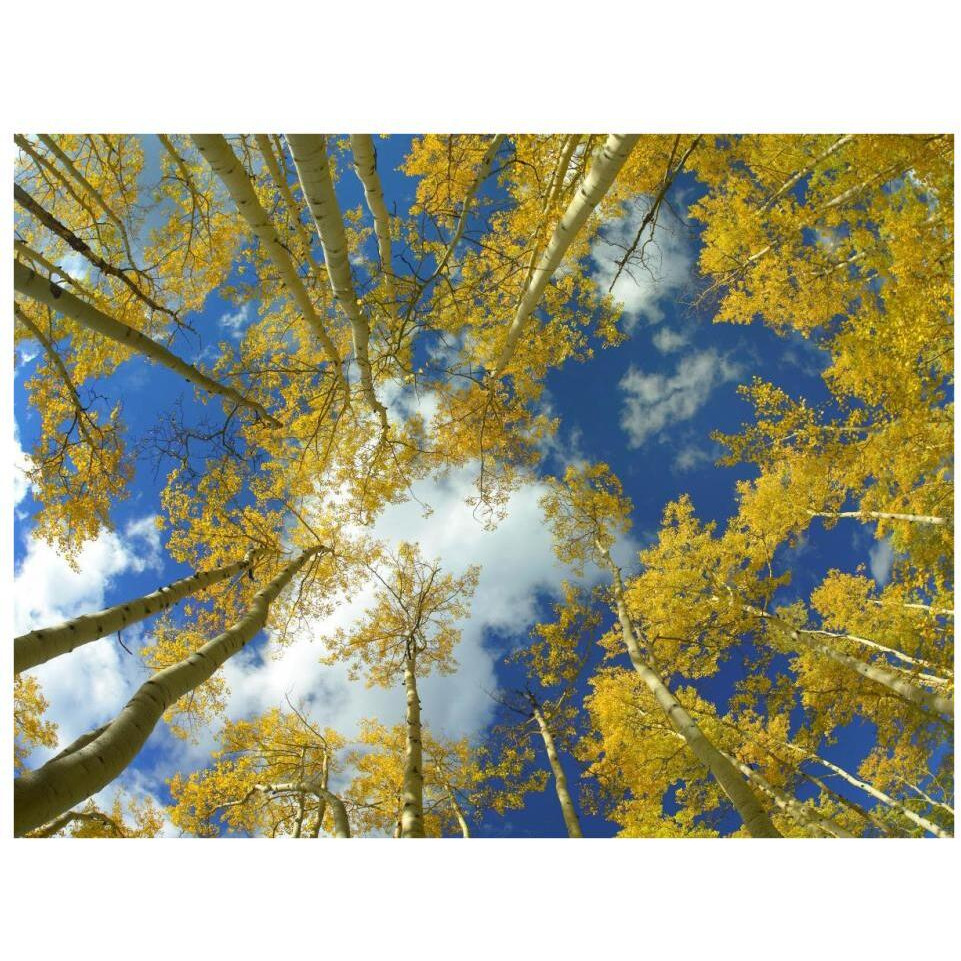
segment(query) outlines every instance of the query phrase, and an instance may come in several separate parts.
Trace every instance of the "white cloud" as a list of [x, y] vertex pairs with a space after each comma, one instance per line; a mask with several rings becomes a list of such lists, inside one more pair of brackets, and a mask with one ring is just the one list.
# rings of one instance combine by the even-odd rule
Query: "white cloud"
[[27, 542], [27, 551], [14, 576], [14, 626], [17, 634], [45, 624], [55, 623], [103, 607], [106, 593], [117, 576], [128, 571], [141, 572], [149, 568], [161, 570], [159, 553], [160, 547], [159, 533], [154, 524], [155, 518], [151, 515], [128, 523], [121, 536], [113, 531], [103, 531], [96, 539], [85, 544], [78, 557], [79, 570], [74, 570], [47, 542], [31, 539]]
[[876, 543], [869, 549], [869, 565], [872, 577], [879, 586], [883, 587], [889, 582], [894, 560], [894, 553], [890, 538], [886, 537]]
[[674, 352], [685, 346], [689, 343], [689, 336], [686, 332], [677, 330], [666, 326], [657, 328], [652, 337], [652, 341], [656, 349], [663, 354]]
[[57, 266], [61, 267], [69, 276], [78, 281], [86, 281], [90, 276], [90, 262], [80, 253], [72, 252], [67, 254], [57, 262]]
[[22, 341], [16, 345], [15, 364], [13, 372], [16, 378], [20, 367], [27, 365], [39, 356], [40, 350], [31, 341]]
[[[482, 565], [480, 580], [456, 655], [458, 670], [452, 675], [431, 675], [419, 682], [425, 723], [434, 731], [455, 737], [478, 733], [488, 722], [494, 705], [485, 691], [496, 689], [494, 664], [512, 638], [515, 645], [525, 635], [537, 616], [536, 592], [559, 594], [560, 582], [571, 573], [556, 561], [538, 502], [544, 486], [531, 484], [512, 494], [508, 515], [494, 531], [485, 531], [463, 499], [472, 491], [473, 472], [466, 468], [444, 482], [425, 482], [414, 486], [417, 497], [435, 508], [429, 522], [424, 522], [421, 505], [414, 501], [390, 507], [375, 524], [374, 535], [393, 545], [402, 540], [418, 542], [425, 557], [441, 557], [444, 569], [458, 575], [473, 562]], [[320, 665], [325, 636], [354, 622], [370, 603], [373, 588], [365, 586], [338, 608], [330, 618], [305, 627], [277, 659], [245, 653], [228, 661], [223, 670], [231, 689], [228, 714], [237, 718], [284, 703], [284, 694], [309, 700], [311, 715], [318, 724], [331, 726], [350, 737], [362, 717], [377, 716], [386, 724], [403, 720], [404, 694], [400, 680], [392, 689], [367, 688], [363, 681], [349, 682], [344, 665]], [[504, 643], [498, 644], [491, 631], [501, 635]], [[620, 545], [618, 553], [627, 553], [628, 545]]]
[[234, 339], [238, 339], [242, 336], [243, 332], [250, 320], [251, 306], [249, 303], [245, 303], [236, 312], [223, 314], [219, 321], [220, 326], [226, 329]]
[[642, 446], [647, 439], [660, 433], [665, 427], [692, 418], [706, 402], [717, 386], [741, 377], [741, 368], [713, 349], [690, 353], [679, 360], [674, 375], [644, 373], [632, 365], [619, 384], [625, 396], [620, 424], [628, 435], [628, 446], [634, 448]]
[[710, 450], [700, 447], [693, 443], [682, 446], [675, 457], [673, 465], [676, 472], [681, 473], [690, 472], [703, 465], [711, 463], [716, 459]]
[[[689, 244], [677, 226], [666, 226], [662, 217], [644, 254], [644, 264], [639, 264], [637, 252], [620, 274], [611, 291], [614, 299], [623, 306], [623, 327], [629, 334], [643, 320], [657, 324], [665, 316], [660, 302], [688, 284], [693, 260]], [[626, 215], [605, 225], [602, 238], [592, 245], [591, 255], [595, 263], [594, 280], [605, 293], [617, 274], [617, 263], [631, 246], [647, 210], [647, 203], [641, 203]], [[650, 229], [646, 229], [638, 248], [638, 252], [646, 239], [651, 239]]]
[[829, 351], [821, 347], [814, 339], [804, 337], [793, 331], [785, 336], [787, 345], [783, 351], [781, 357], [784, 362], [796, 368], [808, 376], [819, 378], [830, 364], [832, 359]]

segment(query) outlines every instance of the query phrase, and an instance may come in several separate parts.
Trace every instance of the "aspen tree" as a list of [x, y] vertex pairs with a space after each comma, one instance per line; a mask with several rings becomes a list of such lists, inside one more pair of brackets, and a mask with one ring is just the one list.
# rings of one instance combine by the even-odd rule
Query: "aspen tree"
[[174, 824], [190, 834], [215, 837], [225, 828], [235, 832], [290, 836], [295, 838], [318, 837], [325, 826], [334, 837], [350, 837], [349, 815], [342, 799], [330, 788], [332, 778], [342, 773], [345, 739], [336, 731], [317, 727], [301, 708], [289, 704], [290, 710], [273, 709], [248, 720], [226, 722], [218, 734], [218, 749], [214, 751], [211, 765], [185, 778], [177, 774], [169, 783], [175, 803], [170, 815]]
[[157, 807], [149, 796], [142, 799], [132, 796], [121, 790], [117, 793], [108, 813], [100, 809], [90, 800], [84, 806], [67, 812], [26, 835], [35, 838], [58, 837], [91, 838], [123, 838], [154, 837], [159, 834], [164, 824], [162, 811]]
[[535, 766], [524, 783], [524, 769], [539, 751], [530, 750], [530, 743], [539, 739], [542, 744], [568, 836], [583, 837], [578, 808], [559, 754], [561, 748], [575, 755], [579, 727], [574, 688], [586, 660], [583, 641], [600, 625], [600, 616], [575, 585], [564, 581], [562, 602], [554, 604], [552, 621], [535, 624], [528, 643], [507, 657], [505, 662], [522, 666], [527, 676], [527, 687], [493, 696], [514, 718], [497, 725], [490, 738], [497, 763], [491, 767], [514, 794], [522, 796], [538, 787], [538, 773]]
[[375, 148], [372, 137], [368, 134], [350, 135], [350, 144], [354, 159], [354, 169], [363, 186], [368, 207], [373, 217], [381, 270], [388, 302], [388, 315], [393, 316], [396, 312], [396, 295], [394, 290], [391, 239], [390, 217], [385, 203], [383, 189], [377, 168]]
[[356, 678], [363, 669], [370, 683], [387, 687], [402, 677], [406, 706], [405, 729], [405, 759], [400, 820], [402, 837], [424, 837], [422, 724], [417, 679], [434, 668], [445, 674], [454, 669], [453, 650], [461, 635], [455, 623], [469, 613], [468, 601], [476, 586], [480, 569], [471, 566], [460, 578], [441, 573], [439, 563], [422, 560], [417, 545], [402, 543], [393, 555], [385, 555], [382, 562], [370, 568], [377, 585], [373, 606], [350, 632], [340, 631], [329, 641], [326, 662], [347, 661], [352, 675]]
[[23, 774], [14, 783], [14, 811], [15, 833], [20, 836], [57, 816], [106, 785], [133, 761], [168, 706], [206, 680], [230, 657], [250, 641], [265, 624], [271, 603], [303, 566], [321, 548], [310, 548], [290, 562], [256, 595], [247, 614], [224, 633], [206, 643], [187, 659], [158, 672], [146, 681], [117, 716], [102, 727], [82, 736], [39, 769]]
[[79, 172], [74, 163], [51, 136], [40, 134], [39, 139], [54, 155], [60, 162], [66, 171], [79, 188], [82, 193], [87, 194], [115, 225], [120, 234], [129, 264], [133, 267], [135, 263], [130, 239], [123, 219], [117, 214], [98, 189], [91, 183], [89, 179]]
[[86, 242], [35, 201], [24, 189], [15, 183], [14, 188], [14, 199], [19, 205], [32, 214], [37, 221], [62, 238], [71, 248], [79, 253], [92, 264], [105, 273], [118, 278], [147, 306], [152, 310], [158, 311], [176, 319], [174, 312], [158, 303], [123, 271], [114, 266], [93, 251]]
[[556, 227], [530, 282], [524, 291], [507, 333], [506, 341], [495, 363], [491, 376], [492, 381], [498, 379], [511, 361], [516, 345], [548, 282], [577, 234], [611, 185], [639, 138], [634, 135], [610, 135], [574, 200]]
[[142, 333], [113, 318], [67, 291], [49, 279], [44, 277], [14, 260], [14, 287], [17, 292], [66, 316], [100, 335], [138, 352], [175, 372], [200, 389], [223, 397], [242, 407], [248, 408], [270, 426], [280, 426], [260, 403], [249, 398], [240, 392], [209, 377]]
[[579, 819], [570, 791], [565, 773], [559, 759], [550, 728], [541, 707], [531, 695], [531, 709], [543, 742], [550, 766], [556, 791], [569, 837], [583, 837]]
[[[364, 719], [353, 749], [345, 755], [345, 765], [355, 773], [344, 792], [344, 802], [352, 810], [357, 834], [403, 837], [403, 818], [408, 735], [406, 723], [388, 727], [372, 719]], [[472, 836], [471, 819], [480, 817], [488, 796], [485, 786], [486, 776], [476, 763], [474, 746], [465, 738], [456, 741], [434, 736], [426, 728], [422, 729], [424, 837], [458, 836], [464, 840]]]
[[259, 200], [247, 174], [226, 139], [219, 135], [195, 135], [192, 140], [213, 171], [222, 181], [238, 210], [276, 268], [297, 308], [316, 335], [336, 376], [343, 377], [340, 368], [341, 362], [337, 349], [322, 319], [318, 314], [295, 268], [287, 250], [281, 242]]
[[[286, 137], [291, 150], [303, 193], [314, 221], [322, 247], [331, 287], [335, 297], [351, 325], [355, 358], [359, 369], [361, 385], [368, 405], [379, 418], [384, 432], [388, 429], [386, 409], [377, 398], [374, 389], [369, 350], [370, 326], [355, 292], [348, 259], [347, 242], [340, 210], [330, 172], [325, 138], [317, 135], [290, 135]], [[381, 268], [389, 271], [389, 263]]]
[[595, 559], [609, 571], [612, 579], [614, 603], [624, 643], [633, 666], [676, 731], [683, 737], [689, 748], [717, 780], [734, 805], [751, 835], [759, 837], [780, 837], [749, 786], [733, 766], [704, 735], [694, 720], [643, 656], [640, 640], [626, 602], [621, 573], [610, 554], [616, 532], [626, 530], [629, 505], [621, 493], [620, 484], [605, 465], [595, 465], [581, 469], [569, 467], [562, 482], [554, 482], [542, 502], [555, 538], [555, 550], [562, 560], [582, 564], [588, 559]]
[[98, 639], [117, 632], [175, 604], [181, 599], [250, 569], [255, 559], [255, 552], [249, 552], [247, 556], [237, 562], [207, 571], [197, 572], [163, 587], [152, 593], [111, 607], [96, 613], [83, 615], [58, 625], [35, 629], [14, 639], [14, 672], [18, 673], [29, 669]]

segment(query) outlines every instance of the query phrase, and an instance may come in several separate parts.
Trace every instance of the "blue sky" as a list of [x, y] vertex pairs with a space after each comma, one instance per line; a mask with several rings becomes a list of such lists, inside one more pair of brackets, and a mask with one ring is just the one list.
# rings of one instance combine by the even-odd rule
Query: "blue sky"
[[[758, 375], [816, 403], [828, 397], [820, 375], [826, 356], [801, 338], [781, 338], [758, 324], [742, 327], [713, 324], [708, 310], [693, 307], [698, 239], [696, 225], [662, 218], [656, 277], [620, 278], [613, 293], [623, 304], [628, 341], [548, 375], [546, 400], [561, 424], [555, 445], [546, 454], [543, 471], [558, 473], [569, 459], [606, 460], [634, 503], [632, 538], [616, 551], [626, 571], [636, 564], [636, 550], [654, 538], [665, 503], [689, 492], [700, 518], [722, 521], [732, 513], [735, 481], [752, 475], [749, 467], [719, 468], [713, 464], [720, 450], [708, 437], [713, 429], [733, 433], [750, 415], [750, 406], [737, 395], [737, 386]], [[436, 509], [426, 521], [415, 502], [388, 508], [375, 529], [384, 538], [415, 540], [455, 571], [479, 561], [484, 572], [458, 654], [461, 669], [452, 677], [430, 677], [420, 685], [426, 723], [441, 734], [480, 736], [499, 715], [487, 691], [517, 683], [516, 673], [502, 663], [503, 654], [523, 642], [531, 625], [548, 614], [566, 571], [554, 560], [537, 504], [538, 484], [521, 489], [512, 498], [507, 519], [493, 532], [485, 532], [462, 501], [470, 493], [472, 474], [463, 470], [442, 483], [418, 485], [417, 495]], [[147, 456], [138, 459], [130, 497], [114, 507], [115, 528], [84, 549], [77, 574], [30, 536], [34, 503], [22, 484], [15, 520], [16, 633], [148, 592], [186, 572], [165, 554], [162, 536], [152, 524], [170, 462], [156, 464]], [[228, 714], [236, 718], [283, 703], [284, 694], [308, 699], [315, 718], [349, 735], [361, 716], [376, 716], [391, 724], [403, 717], [403, 690], [379, 690], [348, 682], [342, 668], [319, 666], [320, 647], [301, 637], [279, 661], [261, 658], [263, 637], [224, 668], [232, 690]], [[136, 656], [127, 655], [115, 638], [106, 638], [36, 670], [65, 743], [116, 713], [146, 673]], [[190, 391], [171, 373], [134, 357], [103, 384], [104, 393], [122, 399], [130, 443], [153, 429], [162, 413], [181, 401], [187, 419], [203, 416]], [[831, 566], [851, 571], [862, 562], [882, 578], [891, 561], [866, 528], [853, 525], [811, 535], [796, 556], [794, 591], [810, 589]], [[164, 777], [202, 765], [212, 744], [206, 736], [195, 746], [174, 740], [161, 725], [123, 780], [133, 789], [166, 799]], [[560, 837], [566, 832], [551, 787], [502, 819], [489, 814], [477, 834]], [[191, 360], [221, 341], [237, 337], [250, 317], [213, 295], [193, 321], [200, 339], [177, 335], [172, 348]], [[410, 138], [376, 142], [387, 203], [404, 210], [412, 198], [411, 181], [395, 171]], [[39, 359], [24, 353], [18, 357], [13, 391], [20, 447], [28, 452], [37, 435], [38, 417], [28, 408], [24, 386]], [[871, 731], [864, 725], [853, 728], [825, 755], [853, 770], [871, 745]], [[700, 688], [721, 703], [741, 670], [736, 657]], [[617, 250], [600, 243], [594, 246], [594, 272], [606, 288]], [[316, 634], [350, 622], [370, 596], [361, 591], [347, 608], [314, 629]], [[668, 195], [681, 210], [698, 196], [693, 178], [681, 176]], [[346, 170], [337, 187], [344, 209], [363, 200], [357, 180]], [[600, 818], [584, 816], [587, 834], [612, 835], [617, 828]], [[147, 137], [146, 180], [156, 176], [156, 139]], [[608, 227], [610, 239], [633, 232], [636, 214]], [[132, 650], [150, 634], [149, 620], [123, 639]], [[570, 780], [576, 786], [581, 772], [572, 758], [564, 757]], [[53, 752], [37, 751], [35, 763]]]

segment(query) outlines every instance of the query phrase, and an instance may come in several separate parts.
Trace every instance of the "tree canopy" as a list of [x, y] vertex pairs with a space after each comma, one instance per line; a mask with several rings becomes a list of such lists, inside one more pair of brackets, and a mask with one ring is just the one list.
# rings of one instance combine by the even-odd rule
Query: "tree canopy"
[[[19, 443], [18, 581], [47, 565], [71, 585], [42, 603], [18, 591], [15, 642], [15, 833], [30, 836], [462, 837], [512, 835], [662, 837], [944, 837], [953, 835], [953, 139], [950, 135], [436, 134], [419, 135], [173, 134], [17, 134], [14, 182], [14, 343]], [[68, 687], [88, 693], [82, 706], [55, 703]]]

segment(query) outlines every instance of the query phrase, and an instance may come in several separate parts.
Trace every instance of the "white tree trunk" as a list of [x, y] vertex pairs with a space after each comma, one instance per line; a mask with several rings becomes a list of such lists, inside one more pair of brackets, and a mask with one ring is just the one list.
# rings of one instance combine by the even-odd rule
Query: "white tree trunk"
[[71, 651], [80, 646], [119, 631], [173, 605], [185, 597], [194, 594], [249, 568], [255, 559], [255, 552], [250, 552], [240, 561], [207, 571], [198, 572], [160, 588], [155, 592], [111, 607], [96, 613], [86, 614], [54, 626], [34, 630], [14, 639], [14, 671], [19, 673]]
[[106, 786], [133, 761], [167, 708], [211, 677], [227, 659], [242, 649], [264, 627], [271, 603], [309, 559], [322, 548], [316, 547], [305, 551], [292, 561], [265, 587], [255, 595], [245, 616], [220, 635], [209, 641], [187, 658], [156, 673], [145, 682], [116, 717], [102, 727], [83, 736], [40, 768], [14, 779], [14, 830], [17, 837], [45, 823]]
[[566, 776], [557, 753], [553, 737], [542, 711], [538, 705], [533, 704], [533, 714], [538, 726], [544, 744], [552, 773], [556, 792], [569, 837], [582, 839], [583, 835], [576, 809], [570, 793]]
[[601, 154], [593, 164], [586, 178], [558, 224], [533, 274], [532, 280], [523, 293], [514, 318], [508, 330], [506, 341], [491, 374], [491, 380], [499, 379], [510, 362], [527, 321], [535, 309], [551, 277], [584, 224], [610, 188], [639, 138], [639, 135], [621, 135], [613, 134], [608, 137]]
[[805, 637], [789, 622], [775, 615], [749, 604], [743, 604], [743, 609], [755, 616], [774, 623], [792, 638], [799, 647], [813, 650], [886, 688], [903, 699], [930, 712], [954, 717], [953, 698], [929, 692], [906, 680], [894, 671], [864, 662], [859, 659], [835, 650], [827, 644], [822, 644]]
[[343, 801], [336, 795], [323, 788], [321, 792], [328, 802], [329, 802], [332, 814], [334, 830], [334, 837], [341, 838], [350, 838], [351, 834], [348, 816]]
[[832, 519], [851, 518], [867, 521], [883, 519], [897, 520], [926, 525], [942, 526], [948, 524], [948, 519], [939, 516], [904, 513], [871, 511], [816, 512], [808, 510], [809, 516]]
[[902, 803], [883, 792], [869, 783], [864, 781], [819, 755], [813, 754], [793, 744], [786, 744], [786, 746], [799, 753], [811, 761], [826, 767], [851, 784], [895, 810], [916, 825], [938, 837], [948, 838], [953, 835], [936, 824], [918, 814]]
[[61, 815], [50, 822], [30, 832], [26, 837], [35, 838], [47, 838], [53, 836], [75, 821], [98, 823], [111, 830], [116, 837], [124, 837], [124, 831], [113, 819], [99, 811], [80, 811], [74, 810]]
[[445, 787], [448, 797], [450, 803], [461, 830], [462, 837], [468, 839], [471, 837], [469, 824], [462, 808], [457, 800], [456, 795], [453, 789], [450, 785], [445, 783]]
[[[902, 652], [857, 635], [839, 632], [833, 632], [817, 629], [801, 629], [798, 633], [813, 635], [817, 635], [848, 640], [863, 646], [889, 655], [905, 663], [934, 670], [939, 670], [938, 666], [932, 662], [922, 659], [913, 657]], [[939, 676], [922, 674], [918, 676], [926, 682], [938, 684], [951, 683], [950, 679]]]
[[321, 243], [331, 287], [337, 300], [351, 324], [355, 357], [358, 365], [362, 390], [367, 404], [380, 420], [382, 428], [386, 432], [388, 423], [386, 409], [377, 399], [374, 389], [369, 354], [370, 329], [355, 292], [350, 269], [346, 236], [340, 209], [331, 178], [325, 137], [321, 135], [303, 135], [287, 134], [286, 138], [291, 151], [302, 189], [315, 224]]
[[139, 300], [152, 310], [163, 313], [175, 319], [176, 314], [156, 301], [129, 277], [127, 273], [111, 264], [92, 250], [87, 243], [37, 202], [22, 187], [14, 183], [14, 199], [22, 207], [34, 216], [36, 220], [67, 243], [73, 249], [104, 273], [117, 278], [127, 286]]
[[791, 189], [802, 179], [814, 170], [817, 165], [827, 159], [843, 146], [854, 139], [852, 135], [842, 135], [820, 154], [804, 167], [797, 171], [781, 185], [778, 189], [773, 192], [760, 208], [761, 212], [767, 209], [778, 199]]
[[125, 251], [131, 266], [136, 270], [132, 249], [126, 227], [121, 219], [106, 202], [102, 195], [77, 169], [70, 158], [49, 135], [40, 134], [39, 139], [60, 161], [64, 168], [83, 192], [87, 193], [114, 224], [118, 228]]
[[724, 755], [750, 780], [756, 784], [765, 793], [772, 797], [776, 805], [795, 821], [805, 827], [812, 828], [820, 833], [839, 838], [853, 838], [852, 834], [844, 829], [830, 818], [826, 818], [806, 809], [804, 805], [792, 796], [770, 784], [759, 772], [742, 762], [722, 751]]
[[415, 667], [413, 655], [409, 655], [405, 660], [404, 680], [406, 695], [406, 739], [405, 762], [402, 792], [401, 838], [421, 838], [425, 837], [423, 818], [423, 771], [420, 705], [417, 689]]
[[[267, 795], [276, 794], [312, 794], [325, 803], [330, 804], [334, 826], [334, 837], [341, 838], [347, 838], [351, 837], [349, 821], [343, 801], [337, 796], [320, 783], [302, 782], [298, 781], [269, 784], [256, 784], [253, 790]], [[313, 836], [318, 834], [324, 811], [321, 809], [318, 815], [317, 827]], [[299, 832], [294, 835], [299, 837]]]
[[299, 206], [281, 169], [268, 136], [264, 134], [256, 134], [255, 140], [268, 169], [287, 205], [293, 225], [304, 248], [306, 257], [316, 280], [321, 282], [321, 268], [313, 256], [311, 235], [305, 227], [299, 216]]
[[368, 134], [350, 135], [350, 142], [354, 160], [354, 169], [364, 188], [366, 201], [373, 218], [385, 288], [389, 305], [388, 314], [393, 317], [397, 309], [393, 281], [390, 219], [384, 198], [383, 190], [376, 164], [376, 151], [372, 137]]
[[62, 188], [89, 217], [99, 236], [100, 229], [99, 218], [88, 201], [78, 191], [69, 177], [46, 157], [35, 150], [32, 144], [21, 135], [15, 133], [14, 140], [16, 145], [31, 158], [39, 171], [44, 170], [56, 181], [56, 189]]
[[47, 271], [48, 276], [52, 279], [54, 275], [58, 275], [67, 283], [77, 291], [93, 297], [94, 293], [82, 283], [72, 276], [62, 267], [54, 264], [37, 251], [32, 249], [22, 241], [15, 239], [14, 244], [15, 254], [25, 258]]
[[530, 283], [539, 254], [542, 234], [547, 230], [548, 224], [547, 219], [550, 212], [553, 208], [563, 187], [574, 151], [581, 138], [577, 135], [568, 135], [561, 146], [559, 158], [541, 208], [541, 221], [538, 226], [530, 252], [527, 269], [521, 290], [526, 290]]
[[945, 802], [936, 800], [919, 787], [901, 778], [900, 780], [911, 790], [927, 801], [931, 805], [941, 808], [951, 815], [952, 819], [954, 818], [954, 808]]
[[337, 377], [342, 379], [341, 363], [338, 353], [297, 272], [289, 253], [280, 240], [257, 196], [247, 172], [225, 138], [220, 135], [194, 135], [192, 140], [214, 173], [224, 185], [238, 210], [273, 263], [297, 308], [316, 334]]
[[111, 317], [15, 260], [14, 265], [14, 287], [17, 292], [62, 314], [77, 323], [133, 350], [170, 369], [201, 389], [228, 399], [240, 406], [250, 409], [260, 418], [272, 426], [281, 426], [260, 404], [248, 398], [235, 389], [210, 378], [172, 353], [160, 344], [131, 327]]
[[823, 793], [832, 798], [837, 802], [855, 813], [863, 820], [867, 821], [876, 826], [887, 837], [904, 836], [903, 832], [899, 833], [891, 825], [886, 823], [877, 815], [833, 789], [821, 779], [799, 769], [798, 770], [802, 777], [819, 788]]
[[618, 617], [629, 656], [635, 669], [652, 694], [676, 732], [683, 737], [691, 751], [715, 778], [736, 809], [749, 833], [754, 837], [781, 837], [750, 787], [727, 758], [705, 736], [691, 716], [677, 700], [660, 677], [644, 660], [627, 606], [620, 571], [607, 551], [598, 545], [598, 549], [605, 559], [612, 574], [615, 599]]
[[896, 602], [887, 602], [879, 599], [875, 599], [870, 602], [877, 606], [900, 606], [909, 609], [921, 610], [929, 614], [934, 617], [941, 616], [954, 617], [954, 611], [950, 609], [932, 607], [931, 605], [918, 602], [904, 602], [900, 604]]

